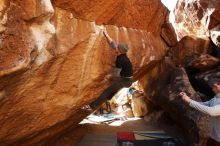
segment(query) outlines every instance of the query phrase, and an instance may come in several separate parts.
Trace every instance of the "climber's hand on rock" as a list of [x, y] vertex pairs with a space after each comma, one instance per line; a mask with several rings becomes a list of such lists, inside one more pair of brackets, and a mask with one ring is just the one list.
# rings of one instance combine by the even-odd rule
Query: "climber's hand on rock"
[[103, 28], [103, 33], [106, 37], [108, 34], [106, 28]]
[[183, 101], [189, 104], [191, 100], [189, 96], [186, 96], [188, 95], [184, 92], [180, 92], [179, 96], [180, 95], [182, 97]]
[[183, 96], [187, 96], [185, 92], [180, 92], [179, 95], [183, 97]]

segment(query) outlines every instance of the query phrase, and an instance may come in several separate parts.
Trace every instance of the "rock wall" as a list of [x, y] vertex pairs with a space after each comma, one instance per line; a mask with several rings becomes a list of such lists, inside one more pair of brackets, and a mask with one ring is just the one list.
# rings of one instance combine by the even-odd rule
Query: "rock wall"
[[[184, 71], [175, 69], [174, 65], [188, 67], [201, 71], [205, 71], [216, 68], [219, 64], [219, 59], [211, 57], [214, 48], [210, 48], [210, 38], [219, 47], [219, 17], [219, 0], [214, 1], [196, 0], [178, 1], [175, 12], [176, 16], [175, 22], [177, 35], [181, 40], [177, 41], [175, 32], [168, 20], [168, 11], [159, 0], [137, 0], [121, 1], [83, 0], [79, 1], [73, 0], [24, 0], [0, 0], [0, 7], [0, 126], [0, 145], [38, 145], [47, 139], [53, 138], [64, 133], [67, 129], [74, 128], [86, 115], [78, 110], [84, 105], [89, 103], [99, 96], [102, 91], [112, 83], [106, 77], [113, 71], [115, 56], [102, 33], [102, 29], [106, 27], [111, 37], [118, 42], [127, 42], [130, 48], [128, 55], [132, 62], [135, 73], [134, 80], [140, 79], [145, 89], [147, 96], [153, 103], [161, 106], [185, 131], [186, 135], [191, 133], [189, 129], [192, 125], [193, 137], [187, 137], [190, 143], [198, 146], [207, 136], [208, 127], [203, 126], [207, 118], [186, 108], [175, 94], [184, 88], [191, 94], [195, 94]], [[164, 55], [170, 57], [174, 66], [169, 67], [164, 64]], [[206, 73], [200, 73], [199, 78], [206, 78]], [[210, 73], [218, 76], [218, 70], [214, 70], [214, 73]], [[176, 109], [169, 108], [172, 104], [176, 105]], [[179, 118], [175, 117], [181, 113], [185, 114]], [[174, 71], [180, 73], [174, 77]], [[200, 100], [200, 97], [196, 96], [195, 100]], [[160, 92], [163, 88], [165, 92]]]
[[[213, 1], [201, 0], [178, 0], [175, 10], [175, 22], [174, 26], [180, 41], [176, 42], [173, 36], [168, 37], [163, 35], [172, 31], [169, 27], [164, 24], [161, 35], [170, 48], [168, 50], [167, 57], [153, 68], [149, 69], [141, 79], [139, 79], [144, 88], [148, 98], [152, 103], [161, 107], [183, 130], [189, 146], [201, 146], [206, 145], [206, 142], [210, 128], [208, 124], [209, 117], [185, 105], [178, 94], [182, 91], [186, 92], [190, 96], [197, 101], [205, 101], [213, 97], [213, 93], [208, 85], [210, 81], [220, 79], [218, 66], [220, 65], [219, 58], [219, 37], [220, 31], [219, 26], [220, 22], [219, 15], [220, 1], [218, 0]], [[214, 43], [216, 45], [210, 45]]]
[[32, 145], [61, 133], [67, 129], [74, 126], [83, 118], [83, 114], [78, 111], [79, 108], [95, 99], [105, 88], [111, 84], [105, 77], [113, 71], [115, 57], [102, 33], [103, 24], [109, 24], [105, 26], [110, 35], [118, 42], [127, 42], [130, 48], [128, 55], [131, 59], [136, 73], [150, 62], [156, 60], [160, 60], [166, 53], [166, 45], [160, 36], [161, 25], [167, 20], [167, 9], [161, 4], [159, 0], [153, 1], [135, 0], [127, 2], [121, 1], [91, 1], [87, 0], [81, 1], [71, 1], [27, 0], [23, 1], [17, 0], [4, 0], [0, 2], [0, 106], [0, 142], [2, 145], [17, 144]]
[[191, 96], [194, 100], [200, 101], [201, 99], [196, 93], [192, 87], [190, 82], [184, 69], [179, 67], [176, 67], [173, 63], [169, 58], [165, 58], [162, 62], [158, 64], [141, 78], [140, 81], [147, 95], [149, 100], [155, 105], [160, 106], [165, 112], [167, 114], [181, 127], [186, 141], [188, 146], [203, 146], [207, 138], [210, 131], [210, 127], [206, 124], [209, 123], [209, 117], [191, 108], [185, 104], [179, 95], [181, 91], [187, 92], [187, 94]]
[[182, 38], [175, 46], [169, 49], [169, 51], [170, 55], [175, 63], [175, 64], [179, 65], [188, 66], [188, 63], [194, 58], [198, 57], [203, 54], [207, 54], [211, 52], [212, 51], [210, 47], [210, 40], [208, 39], [194, 38], [187, 36], [183, 38]]
[[220, 47], [219, 43], [220, 39], [220, 32], [219, 34], [220, 29], [219, 27], [220, 21], [220, 0], [209, 1], [205, 0], [179, 0], [176, 7], [174, 12], [175, 16], [175, 26], [177, 34], [180, 39], [184, 37], [185, 36], [197, 37], [202, 38], [206, 38], [211, 37], [212, 41], [217, 45]]
[[121, 26], [132, 28], [143, 29], [150, 32], [154, 32], [160, 35], [160, 30], [162, 25], [164, 21], [168, 19], [168, 10], [162, 5], [160, 0], [132, 0], [127, 1], [121, 0], [114, 1], [110, 0], [111, 1], [91, 0], [93, 1], [85, 0], [78, 1], [74, 0], [53, 0], [54, 5], [61, 8], [71, 11], [76, 18], [84, 19], [86, 20], [93, 21], [95, 20], [97, 24], [105, 24]]

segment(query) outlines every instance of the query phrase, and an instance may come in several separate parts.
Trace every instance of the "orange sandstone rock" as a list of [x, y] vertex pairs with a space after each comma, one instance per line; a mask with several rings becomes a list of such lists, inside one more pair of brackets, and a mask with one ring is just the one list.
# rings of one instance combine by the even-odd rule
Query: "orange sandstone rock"
[[[0, 33], [0, 121], [0, 143], [8, 145], [11, 144], [17, 144], [32, 145], [63, 132], [67, 129], [75, 126], [85, 116], [78, 111], [79, 108], [97, 98], [102, 91], [112, 83], [104, 78], [113, 71], [115, 58], [114, 54], [103, 35], [102, 30], [102, 23], [111, 24], [113, 25], [105, 25], [111, 37], [118, 42], [127, 42], [130, 49], [127, 53], [133, 64], [134, 70], [136, 72], [153, 60], [159, 60], [165, 55], [166, 49], [166, 45], [159, 36], [160, 32], [160, 26], [165, 20], [168, 11], [163, 7], [159, 1], [152, 2], [138, 1], [133, 1], [133, 3], [118, 5], [121, 1], [114, 1], [110, 2], [102, 1], [74, 1], [74, 4], [67, 3], [70, 8], [66, 7], [55, 1], [54, 6], [50, 1], [42, 0], [14, 1], [4, 0], [4, 4], [0, 2], [0, 7], [5, 10], [1, 11], [0, 20], [0, 27], [4, 27]], [[110, 7], [107, 12], [112, 18], [106, 18], [108, 15], [101, 17], [106, 7]], [[135, 6], [133, 11], [128, 9], [131, 4]], [[150, 10], [144, 13], [145, 8]], [[79, 10], [74, 12], [74, 8]], [[143, 12], [140, 16], [139, 12]]]

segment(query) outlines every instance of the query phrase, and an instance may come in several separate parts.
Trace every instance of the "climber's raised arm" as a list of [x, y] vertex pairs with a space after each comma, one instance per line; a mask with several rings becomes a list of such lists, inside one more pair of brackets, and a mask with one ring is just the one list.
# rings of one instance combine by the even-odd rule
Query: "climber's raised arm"
[[111, 48], [116, 49], [117, 48], [117, 44], [116, 43], [108, 34], [105, 28], [103, 32], [103, 33], [105, 37], [106, 37], [108, 42], [111, 47]]

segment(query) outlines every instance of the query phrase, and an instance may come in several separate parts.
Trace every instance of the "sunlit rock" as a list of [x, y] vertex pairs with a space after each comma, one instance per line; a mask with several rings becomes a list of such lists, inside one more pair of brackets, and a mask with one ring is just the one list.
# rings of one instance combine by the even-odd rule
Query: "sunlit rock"
[[220, 23], [219, 15], [220, 1], [218, 0], [211, 1], [203, 0], [179, 0], [175, 9], [175, 26], [177, 33], [177, 34], [180, 39], [184, 37], [184, 36], [188, 36], [204, 38], [208, 38], [210, 35], [209, 36], [209, 31], [218, 24]]
[[[132, 19], [137, 16], [138, 22], [124, 19], [127, 13], [124, 13], [123, 20], [119, 21], [117, 16], [111, 17], [118, 20], [116, 24], [115, 20], [110, 23], [115, 25], [99, 25], [95, 22], [104, 23], [104, 21], [88, 21], [78, 18], [85, 18], [83, 13], [76, 16], [74, 12], [55, 7], [49, 0], [43, 0], [39, 1], [31, 0], [25, 1], [15, 1], [4, 4], [4, 8], [3, 15], [8, 17], [4, 24], [5, 28], [0, 37], [1, 42], [0, 49], [0, 105], [0, 143], [8, 145], [13, 144], [35, 145], [39, 142], [52, 137], [76, 125], [86, 116], [78, 110], [84, 105], [89, 103], [97, 98], [101, 92], [112, 83], [105, 76], [111, 74], [114, 68], [115, 54], [109, 46], [102, 32], [105, 26], [110, 36], [118, 42], [128, 42], [129, 48], [128, 55], [132, 62], [135, 73], [152, 61], [161, 60], [166, 53], [166, 45], [159, 35], [160, 33], [160, 26], [166, 17], [167, 12], [159, 1], [152, 4], [153, 12], [159, 11], [155, 15], [161, 19], [147, 20], [153, 17], [142, 20], [136, 12], [132, 14]], [[99, 16], [103, 11], [99, 6], [94, 12], [89, 8], [84, 8], [82, 12], [86, 11], [93, 16]], [[145, 22], [153, 22], [146, 30], [137, 29], [146, 26]], [[120, 5], [126, 10], [130, 5]], [[141, 10], [149, 6], [142, 5]], [[148, 29], [156, 32], [154, 33], [146, 31]], [[138, 27], [143, 22], [144, 26]], [[119, 24], [124, 27], [117, 27]], [[107, 7], [110, 5], [102, 6], [100, 7]]]
[[220, 49], [220, 24], [218, 25], [212, 29], [211, 28], [210, 34], [211, 32], [211, 39], [215, 45], [217, 45]]
[[146, 97], [142, 94], [140, 92], [136, 91], [132, 97], [131, 102], [132, 100], [132, 110], [135, 117], [142, 117], [146, 115], [148, 113], [149, 113], [150, 104], [149, 101], [147, 101]]
[[94, 21], [99, 24], [107, 24], [127, 27], [132, 28], [142, 29], [153, 32], [159, 33], [160, 31], [161, 26], [164, 22], [167, 16], [168, 12], [167, 7], [163, 6], [160, 0], [147, 1], [141, 0], [142, 1], [134, 0], [127, 1], [121, 0], [114, 1], [92, 0], [81, 0], [83, 1], [68, 0], [62, 1], [64, 0], [54, 0], [54, 5], [60, 8], [66, 9], [71, 11], [76, 18], [86, 19], [87, 20]]

